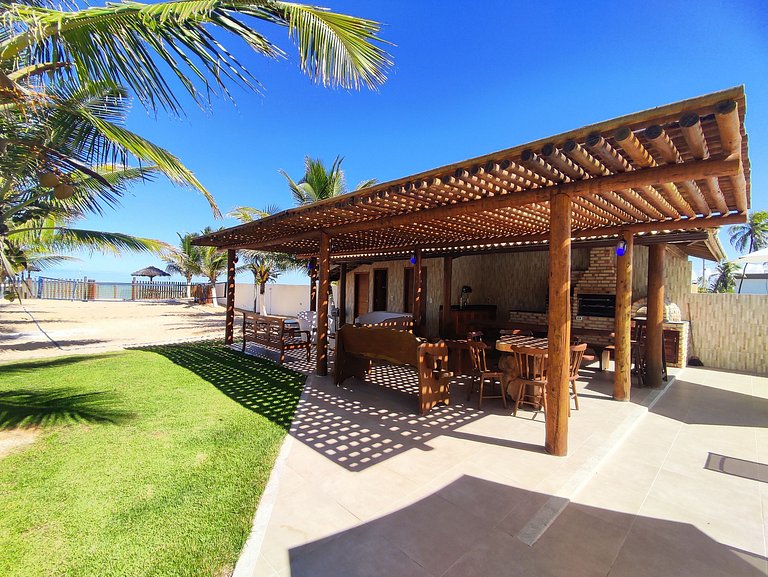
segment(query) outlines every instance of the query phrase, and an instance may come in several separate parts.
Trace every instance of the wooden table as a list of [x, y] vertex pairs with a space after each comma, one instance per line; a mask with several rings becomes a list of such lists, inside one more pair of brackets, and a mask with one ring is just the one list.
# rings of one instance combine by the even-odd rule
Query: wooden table
[[516, 401], [518, 390], [518, 386], [513, 386], [513, 382], [517, 374], [513, 356], [510, 354], [513, 347], [522, 346], [547, 350], [549, 341], [545, 338], [537, 338], [528, 336], [516, 335], [502, 336], [496, 343], [496, 349], [503, 353], [499, 361], [499, 369], [503, 372], [502, 384], [509, 397]]

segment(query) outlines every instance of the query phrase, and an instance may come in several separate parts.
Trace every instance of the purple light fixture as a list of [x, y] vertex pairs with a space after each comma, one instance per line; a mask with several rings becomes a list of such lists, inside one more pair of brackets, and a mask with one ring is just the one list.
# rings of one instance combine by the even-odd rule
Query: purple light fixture
[[621, 256], [620, 257], [625, 255], [627, 250], [627, 243], [626, 241], [622, 239], [617, 243], [615, 251], [617, 256]]

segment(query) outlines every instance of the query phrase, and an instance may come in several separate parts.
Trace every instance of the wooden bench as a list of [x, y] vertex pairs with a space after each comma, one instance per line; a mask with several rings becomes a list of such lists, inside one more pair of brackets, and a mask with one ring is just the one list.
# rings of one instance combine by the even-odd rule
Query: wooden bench
[[450, 404], [449, 379], [454, 375], [446, 371], [448, 360], [448, 349], [444, 342], [429, 343], [407, 332], [382, 328], [345, 325], [337, 333], [336, 355], [334, 369], [334, 382], [338, 386], [351, 376], [364, 380], [373, 360], [385, 362], [396, 365], [416, 367], [418, 373], [418, 412], [422, 416], [439, 403]]
[[242, 338], [242, 351], [244, 352], [248, 341], [253, 342], [261, 346], [278, 350], [280, 355], [279, 364], [285, 363], [285, 350], [305, 349], [307, 361], [310, 360], [312, 342], [310, 332], [286, 326], [286, 318], [262, 315], [252, 312], [237, 309], [243, 315]]

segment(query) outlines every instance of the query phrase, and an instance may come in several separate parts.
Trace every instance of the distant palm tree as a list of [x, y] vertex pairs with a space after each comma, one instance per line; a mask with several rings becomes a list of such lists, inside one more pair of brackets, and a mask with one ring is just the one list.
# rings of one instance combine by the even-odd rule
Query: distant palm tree
[[717, 293], [733, 293], [735, 286], [735, 274], [737, 270], [737, 266], [733, 263], [727, 261], [723, 261], [716, 267], [716, 275], [710, 284], [710, 292]]
[[[212, 246], [204, 246], [200, 247], [200, 273], [208, 279], [211, 285], [212, 295], [212, 301], [215, 306], [218, 306], [218, 301], [216, 293], [216, 283], [219, 276], [226, 271], [227, 265], [227, 253]], [[215, 232], [211, 227], [207, 227], [199, 234], [206, 235]]]
[[[732, 226], [729, 231], [730, 243], [741, 253], [750, 253], [768, 247], [768, 211], [754, 211], [749, 214], [748, 221], [743, 224]], [[743, 284], [745, 274], [746, 266], [745, 266], [742, 272], [738, 290], [739, 294]]]
[[[244, 250], [240, 252], [244, 264], [236, 268], [236, 272], [251, 272], [254, 280], [254, 296], [253, 311], [259, 310], [260, 314], [267, 315], [264, 295], [266, 284], [270, 282], [275, 282], [280, 275], [284, 272], [304, 266], [292, 256], [280, 253], [269, 253], [252, 250]], [[253, 207], [243, 206], [236, 207], [226, 215], [235, 218], [243, 223], [251, 222], [279, 212], [279, 208], [273, 204], [262, 209], [257, 209]]]
[[162, 256], [163, 260], [167, 263], [166, 272], [183, 276], [186, 280], [187, 288], [187, 298], [190, 298], [191, 284], [193, 276], [201, 274], [201, 248], [193, 245], [191, 241], [196, 235], [189, 233], [183, 235], [176, 233], [180, 240], [179, 247], [172, 250]]
[[[326, 168], [322, 160], [305, 156], [305, 172], [298, 184], [283, 170], [279, 171], [286, 180], [295, 202], [298, 205], [310, 204], [322, 200], [345, 194], [349, 191], [346, 187], [344, 171], [341, 167], [343, 157], [337, 156], [330, 168]], [[354, 190], [358, 190], [374, 185], [377, 181], [376, 179], [368, 179], [358, 184]]]
[[241, 254], [241, 259], [244, 263], [235, 270], [239, 272], [251, 271], [254, 281], [254, 296], [253, 311], [259, 310], [260, 314], [266, 315], [265, 288], [267, 283], [275, 282], [282, 273], [297, 267], [296, 261], [287, 255], [245, 250]]

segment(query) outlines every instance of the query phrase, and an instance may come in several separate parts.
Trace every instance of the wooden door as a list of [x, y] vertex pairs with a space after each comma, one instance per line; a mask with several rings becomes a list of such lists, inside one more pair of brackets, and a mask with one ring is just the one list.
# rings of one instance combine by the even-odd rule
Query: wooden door
[[413, 313], [414, 294], [413, 267], [406, 267], [404, 270], [404, 281], [403, 286], [404, 290], [403, 299], [403, 312], [408, 313]]
[[369, 273], [355, 273], [354, 282], [354, 316], [355, 318], [369, 311]]
[[[413, 267], [406, 267], [404, 270], [404, 284], [403, 307], [403, 312], [410, 313], [414, 313], [415, 292], [414, 275], [414, 271]], [[427, 267], [422, 267], [422, 294], [420, 310], [420, 315], [422, 327], [426, 324], [426, 318], [427, 290], [428, 286], [427, 277]]]
[[373, 311], [387, 311], [387, 300], [388, 280], [387, 269], [375, 269], [374, 271], [373, 284]]

